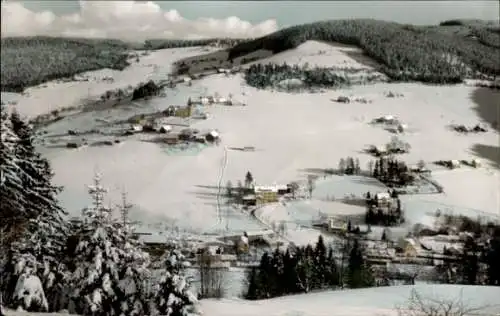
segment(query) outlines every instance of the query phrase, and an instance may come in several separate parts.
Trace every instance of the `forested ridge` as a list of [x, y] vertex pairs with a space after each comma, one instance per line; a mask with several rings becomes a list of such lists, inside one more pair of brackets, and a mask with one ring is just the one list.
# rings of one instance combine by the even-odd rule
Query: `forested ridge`
[[143, 43], [131, 43], [113, 39], [100, 39], [37, 36], [33, 37], [10, 37], [1, 39], [1, 91], [21, 92], [27, 87], [37, 85], [51, 80], [70, 77], [79, 73], [106, 68], [122, 70], [129, 65], [130, 50], [155, 50], [160, 49], [209, 45], [215, 43], [222, 45], [233, 45], [242, 40], [234, 39], [213, 39], [191, 40], [157, 39], [148, 40]]
[[446, 31], [447, 26], [415, 26], [368, 19], [359, 20], [342, 20], [324, 21], [290, 27], [251, 41], [241, 43], [229, 49], [229, 59], [231, 60], [261, 49], [269, 50], [276, 54], [296, 47], [308, 40], [335, 42], [356, 46], [362, 49], [364, 53], [382, 65], [382, 71], [392, 79], [400, 81], [412, 80], [436, 83], [454, 83], [459, 82], [465, 78], [482, 78], [500, 75], [499, 51], [500, 36], [498, 29], [492, 26], [476, 27], [466, 25], [461, 27], [470, 30], [464, 34], [463, 29], [461, 33], [450, 32]]

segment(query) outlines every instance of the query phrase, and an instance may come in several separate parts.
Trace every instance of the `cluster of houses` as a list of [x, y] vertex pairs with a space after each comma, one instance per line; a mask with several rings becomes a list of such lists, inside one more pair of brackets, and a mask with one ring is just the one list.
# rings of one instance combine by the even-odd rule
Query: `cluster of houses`
[[487, 129], [481, 124], [476, 124], [476, 125], [472, 127], [468, 127], [462, 124], [458, 124], [460, 125], [452, 125], [452, 129], [457, 132], [462, 133], [478, 133], [487, 132]]
[[386, 127], [384, 128], [392, 133], [402, 133], [406, 132], [408, 128], [407, 124], [405, 124], [402, 122], [396, 117], [392, 115], [386, 115], [379, 117], [372, 120], [371, 124], [378, 125], [382, 125]]
[[253, 186], [248, 190], [247, 190], [245, 195], [243, 195], [242, 200], [243, 205], [248, 206], [255, 206], [264, 204], [269, 203], [273, 203], [278, 202], [280, 197], [292, 193], [292, 187], [290, 183], [285, 185], [258, 186]]
[[189, 125], [171, 120], [165, 121], [160, 119], [158, 120], [152, 120], [145, 122], [142, 124], [133, 124], [125, 133], [125, 135], [131, 135], [139, 133], [156, 133], [162, 135], [159, 140], [164, 143], [172, 145], [184, 142], [213, 143], [219, 143], [220, 139], [220, 134], [218, 130], [212, 129], [201, 130], [189, 127]]
[[372, 145], [366, 150], [366, 152], [376, 157], [387, 156], [387, 155], [396, 154], [401, 154], [408, 153], [410, 150], [410, 145], [407, 143], [397, 138], [393, 138], [391, 141], [384, 146]]
[[372, 209], [376, 209], [386, 214], [392, 213], [398, 209], [401, 209], [401, 202], [397, 196], [394, 190], [393, 193], [387, 192], [381, 192], [377, 193], [372, 196], [369, 191], [367, 194], [366, 199], [367, 206]]

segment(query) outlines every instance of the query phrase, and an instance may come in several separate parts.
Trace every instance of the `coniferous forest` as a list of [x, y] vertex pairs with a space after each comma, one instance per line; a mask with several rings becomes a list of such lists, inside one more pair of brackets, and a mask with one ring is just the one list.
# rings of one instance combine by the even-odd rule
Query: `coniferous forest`
[[[469, 25], [449, 26], [445, 24], [440, 26], [417, 26], [367, 19], [357, 20], [338, 20], [318, 22], [290, 27], [251, 41], [241, 43], [229, 49], [229, 60], [233, 59], [261, 49], [272, 51], [275, 54], [294, 48], [308, 40], [335, 42], [356, 46], [362, 49], [366, 55], [382, 65], [381, 71], [394, 81], [419, 81], [431, 83], [459, 83], [465, 78], [483, 78], [487, 76], [498, 76], [500, 72], [500, 66], [498, 59], [500, 40], [498, 29], [493, 26], [473, 26]], [[467, 32], [455, 32], [457, 27]]]
[[245, 298], [252, 300], [269, 298], [291, 294], [304, 293], [311, 291], [324, 289], [357, 288], [370, 287], [376, 285], [371, 269], [366, 263], [363, 257], [363, 250], [355, 238], [351, 244], [346, 244], [340, 258], [331, 247], [326, 246], [323, 239], [320, 235], [316, 245], [283, 250], [277, 249], [272, 253], [265, 253], [261, 258], [259, 266], [250, 270], [247, 276], [248, 289]]

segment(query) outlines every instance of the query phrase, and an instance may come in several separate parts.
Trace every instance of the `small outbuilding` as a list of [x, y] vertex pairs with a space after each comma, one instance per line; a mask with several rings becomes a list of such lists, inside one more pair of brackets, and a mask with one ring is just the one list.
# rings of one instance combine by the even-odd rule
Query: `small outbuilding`
[[159, 132], [162, 133], [168, 133], [172, 131], [172, 126], [168, 125], [162, 125], [161, 127], [160, 125]]
[[348, 97], [344, 96], [339, 96], [336, 100], [336, 102], [343, 103], [350, 103], [350, 99]]
[[413, 257], [417, 256], [418, 252], [418, 248], [417, 244], [415, 240], [411, 238], [403, 238], [405, 239], [400, 239], [397, 245], [397, 249], [405, 256], [409, 257]]
[[215, 130], [213, 130], [208, 133], [207, 133], [205, 137], [207, 141], [212, 142], [216, 141], [220, 137], [219, 133]]
[[471, 161], [471, 165], [475, 168], [477, 168], [481, 166], [481, 161], [478, 159], [474, 159]]
[[408, 126], [406, 124], [400, 123], [397, 126], [397, 130], [399, 133], [403, 133], [407, 130]]
[[460, 161], [458, 160], [450, 160], [448, 164], [449, 166], [449, 168], [453, 169], [461, 167], [460, 166]]
[[257, 204], [257, 198], [255, 194], [249, 194], [242, 197], [242, 203], [246, 206], [256, 206]]
[[136, 125], [132, 125], [129, 130], [134, 133], [142, 132], [143, 131], [143, 127], [141, 125], [135, 124]]

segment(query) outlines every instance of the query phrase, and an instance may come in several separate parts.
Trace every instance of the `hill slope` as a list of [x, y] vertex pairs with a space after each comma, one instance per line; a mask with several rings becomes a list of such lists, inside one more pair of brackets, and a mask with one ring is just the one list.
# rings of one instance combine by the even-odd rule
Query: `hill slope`
[[235, 39], [172, 40], [168, 39], [148, 40], [143, 43], [128, 43], [120, 40], [108, 39], [62, 38], [54, 37], [34, 36], [36, 37], [13, 37], [1, 39], [1, 91], [20, 92], [27, 87], [34, 86], [52, 80], [71, 76], [84, 72], [108, 68], [122, 71], [128, 65], [129, 51], [134, 50], [151, 50], [208, 45], [214, 43], [230, 46], [242, 40]]
[[[464, 32], [445, 32], [446, 26], [436, 26], [422, 27], [368, 19], [344, 20], [324, 21], [290, 27], [254, 40], [239, 44], [227, 50], [227, 62], [233, 65], [233, 60], [258, 51], [266, 51], [276, 54], [296, 47], [309, 40], [335, 42], [357, 46], [363, 50], [366, 55], [383, 65], [381, 70], [394, 80], [413, 80], [437, 83], [448, 83], [459, 82], [465, 78], [473, 78], [500, 75], [500, 67], [498, 60], [500, 36], [495, 28], [488, 26], [458, 26], [470, 30], [464, 37]], [[491, 43], [485, 46], [485, 42]], [[481, 38], [486, 40], [477, 40]]]

